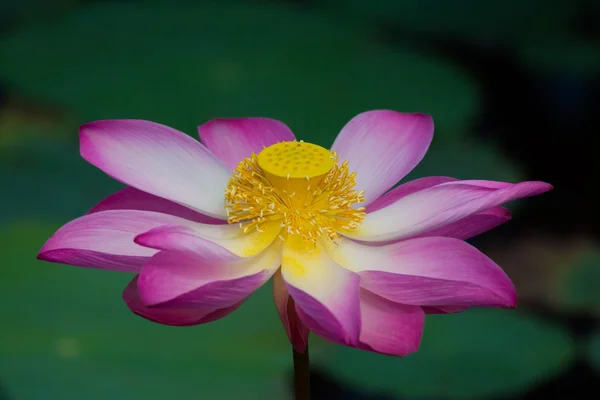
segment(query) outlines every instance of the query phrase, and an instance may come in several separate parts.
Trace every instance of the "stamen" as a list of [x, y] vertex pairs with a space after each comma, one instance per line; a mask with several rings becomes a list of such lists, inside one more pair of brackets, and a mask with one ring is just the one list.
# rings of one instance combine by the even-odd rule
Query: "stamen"
[[340, 231], [349, 231], [357, 228], [365, 217], [364, 208], [353, 208], [355, 204], [365, 201], [364, 192], [354, 190], [356, 173], [350, 173], [348, 169], [348, 160], [339, 165], [337, 155], [319, 146], [303, 142], [280, 142], [263, 150], [259, 155], [253, 154], [239, 163], [228, 183], [225, 193], [225, 197], [229, 223], [238, 223], [245, 233], [255, 230], [262, 231], [264, 225], [277, 220], [283, 229], [280, 239], [284, 240], [286, 235], [297, 235], [309, 242], [316, 243], [317, 239], [324, 237], [335, 239]]

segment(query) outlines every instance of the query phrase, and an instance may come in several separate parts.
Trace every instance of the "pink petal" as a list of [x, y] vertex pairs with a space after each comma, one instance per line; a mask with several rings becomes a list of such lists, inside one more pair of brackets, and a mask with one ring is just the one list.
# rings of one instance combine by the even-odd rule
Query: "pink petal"
[[210, 263], [215, 260], [225, 264], [229, 264], [241, 261], [241, 257], [238, 256], [217, 243], [199, 235], [192, 227], [175, 225], [165, 225], [152, 229], [139, 235], [134, 238], [135, 243], [145, 247], [160, 250], [175, 252], [184, 252], [189, 253], [197, 258]]
[[385, 354], [397, 356], [404, 356], [417, 351], [419, 347], [424, 325], [425, 315], [421, 307], [397, 304], [366, 290], [361, 289], [361, 317], [362, 321], [359, 348]]
[[134, 238], [141, 233], [162, 225], [168, 224], [189, 223], [189, 221], [170, 215], [144, 211], [122, 210], [114, 210], [89, 214], [74, 220], [61, 227], [44, 245], [38, 254], [38, 258], [43, 260], [72, 265], [129, 272], [138, 272], [142, 266], [155, 254], [156, 250], [140, 246], [134, 242]]
[[272, 276], [280, 264], [280, 251], [275, 245], [256, 257], [233, 263], [228, 263], [229, 258], [222, 258], [224, 252], [207, 253], [201, 258], [190, 253], [180, 252], [162, 251], [155, 255], [150, 262], [144, 266], [139, 276], [138, 285], [141, 297], [145, 304], [153, 306], [168, 302], [172, 305], [183, 306], [195, 306], [219, 308], [229, 307], [244, 299], [261, 286]]
[[546, 183], [533, 181], [514, 184], [500, 182], [478, 181], [459, 181], [445, 183], [410, 194], [383, 208], [368, 214], [359, 228], [344, 235], [363, 241], [382, 242], [412, 237], [441, 228], [468, 216], [480, 213], [507, 202], [521, 198], [537, 195], [552, 189], [552, 186]]
[[[478, 214], [468, 216], [443, 227], [422, 233], [415, 237], [434, 236], [440, 236], [453, 237], [465, 240], [480, 234], [496, 227], [510, 220], [512, 215], [508, 209], [499, 206], [482, 212]], [[417, 179], [401, 185], [384, 194], [366, 208], [366, 212], [370, 213], [386, 207], [394, 203], [400, 199], [408, 195], [443, 183], [457, 181], [455, 178], [434, 176]], [[382, 242], [386, 244], [392, 243], [396, 240]]]
[[512, 215], [509, 209], [499, 206], [493, 208], [474, 215], [467, 216], [457, 221], [433, 230], [423, 233], [416, 237], [451, 237], [463, 240], [466, 240], [492, 229], [510, 220]]
[[83, 125], [80, 129], [80, 142], [81, 154], [86, 160], [117, 180], [141, 190], [180, 204], [212, 217], [226, 219], [223, 195], [230, 173], [217, 159], [214, 155], [199, 142], [184, 134], [169, 127], [151, 122], [138, 120], [113, 120], [111, 121], [97, 121]]
[[252, 257], [262, 252], [271, 245], [281, 231], [280, 223], [276, 221], [266, 225], [259, 231], [254, 230], [245, 234], [237, 225], [211, 225], [192, 223], [185, 225], [165, 225], [140, 234], [134, 239], [136, 243], [146, 247], [161, 250], [192, 253], [196, 258], [204, 258], [205, 252], [211, 259], [216, 251], [222, 256], [221, 261], [227, 263], [237, 262], [244, 258]]
[[296, 351], [302, 353], [305, 351], [308, 341], [308, 329], [300, 320], [296, 312], [296, 308], [293, 299], [290, 297], [280, 272], [279, 270], [274, 276], [273, 283], [273, 293], [275, 304], [285, 330], [292, 345]]
[[166, 325], [179, 326], [188, 326], [202, 324], [214, 321], [223, 317], [234, 311], [242, 305], [244, 300], [230, 307], [218, 309], [207, 307], [177, 306], [167, 304], [151, 307], [146, 306], [142, 301], [137, 286], [138, 277], [136, 277], [128, 284], [123, 293], [123, 298], [128, 307], [136, 314], [151, 321]]
[[91, 209], [87, 214], [110, 210], [137, 210], [152, 211], [177, 216], [197, 222], [208, 224], [224, 224], [228, 221], [210, 217], [173, 202], [151, 194], [144, 192], [133, 187], [127, 187], [107, 197]]
[[412, 170], [421, 160], [425, 154], [431, 142], [433, 135], [433, 122], [430, 116], [419, 114], [406, 114], [388, 110], [377, 110], [359, 114], [346, 124], [339, 134], [332, 147], [339, 155], [340, 161], [349, 160], [349, 170], [356, 172], [356, 190], [365, 190], [366, 204], [373, 202]]
[[363, 245], [344, 238], [333, 251], [332, 257], [343, 266], [360, 274], [362, 287], [392, 301], [404, 304], [424, 306], [485, 306], [514, 307], [516, 303], [516, 293], [513, 284], [499, 266], [472, 246], [463, 241], [453, 238], [429, 237], [408, 240], [385, 246], [375, 246]]
[[282, 275], [289, 293], [295, 302], [297, 311], [301, 320], [308, 329], [323, 337], [339, 343], [350, 345], [357, 345], [360, 331], [360, 320], [359, 275], [338, 265], [331, 260], [320, 246], [310, 252], [305, 250], [304, 246], [298, 246], [292, 243], [294, 236], [288, 236], [283, 248]]
[[294, 141], [295, 137], [291, 130], [282, 122], [267, 118], [238, 118], [234, 119], [214, 119], [198, 127], [200, 139], [229, 169], [233, 170], [241, 160], [254, 153], [258, 154], [263, 148], [282, 141]]
[[382, 195], [366, 207], [366, 212], [370, 213], [386, 207], [394, 203], [398, 200], [408, 195], [443, 183], [457, 181], [459, 180], [451, 177], [439, 176], [428, 177], [420, 178], [404, 183]]

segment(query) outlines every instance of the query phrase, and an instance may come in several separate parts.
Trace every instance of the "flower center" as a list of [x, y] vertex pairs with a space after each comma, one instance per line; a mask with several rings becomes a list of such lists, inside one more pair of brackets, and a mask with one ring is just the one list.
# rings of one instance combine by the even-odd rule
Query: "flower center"
[[297, 235], [308, 241], [315, 243], [318, 238], [325, 237], [335, 239], [337, 232], [353, 230], [361, 223], [365, 215], [364, 208], [354, 208], [353, 205], [364, 201], [363, 191], [355, 191], [355, 173], [349, 173], [347, 160], [340, 165], [336, 154], [314, 144], [294, 141], [277, 143], [262, 150], [258, 155], [253, 154], [239, 163], [228, 183], [225, 195], [228, 223], [239, 223], [245, 233], [255, 229], [259, 231], [266, 224], [277, 220], [283, 229], [282, 240], [288, 235]]

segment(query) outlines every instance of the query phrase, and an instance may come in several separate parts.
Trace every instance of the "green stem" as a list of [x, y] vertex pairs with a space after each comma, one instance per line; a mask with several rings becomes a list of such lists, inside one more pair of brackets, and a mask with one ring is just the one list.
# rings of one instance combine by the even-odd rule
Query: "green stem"
[[309, 357], [308, 342], [304, 353], [300, 353], [293, 349], [294, 377], [294, 386], [295, 400], [310, 400], [310, 386]]

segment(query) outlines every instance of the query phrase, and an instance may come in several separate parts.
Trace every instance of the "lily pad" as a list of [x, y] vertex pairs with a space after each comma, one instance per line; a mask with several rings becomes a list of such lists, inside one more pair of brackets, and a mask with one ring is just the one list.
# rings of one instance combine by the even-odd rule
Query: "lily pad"
[[77, 0], [21, 0], [16, 2], [8, 1], [4, 1], [0, 2], [0, 34], [3, 34], [16, 25], [26, 23], [32, 20], [57, 16], [61, 12], [74, 4]]
[[82, 215], [100, 200], [123, 186], [93, 166], [85, 162], [79, 154], [77, 139], [70, 141], [58, 141], [45, 137], [47, 131], [36, 140], [15, 143], [0, 149], [0, 179], [3, 183], [3, 207], [0, 213], [0, 221], [7, 223], [16, 221], [23, 218], [49, 220], [68, 220]]
[[370, 20], [372, 24], [381, 21], [386, 21], [407, 32], [448, 37], [453, 36], [476, 41], [496, 40], [494, 41], [519, 40], [528, 33], [535, 33], [558, 26], [565, 26], [577, 11], [577, 3], [565, 0], [555, 0], [550, 8], [545, 0], [535, 0], [524, 2], [517, 0], [458, 0], [452, 1], [436, 0], [325, 0], [318, 3], [333, 10], [339, 14], [345, 11], [351, 16], [363, 20]]
[[121, 300], [121, 292], [131, 275], [51, 264], [36, 260], [35, 255], [45, 240], [58, 226], [43, 226], [22, 221], [13, 227], [2, 229], [0, 236], [4, 250], [3, 266], [0, 270], [0, 300], [7, 306], [0, 309], [0, 318], [3, 322], [0, 346], [0, 378], [10, 398], [35, 399], [95, 399], [118, 398], [151, 400], [169, 397], [210, 399], [239, 398], [249, 399], [288, 398], [287, 375], [291, 369], [290, 347], [274, 307], [269, 285], [258, 292], [241, 308], [226, 318], [207, 325], [184, 328], [167, 327], [149, 322], [132, 314]]
[[513, 394], [533, 386], [542, 379], [558, 372], [569, 365], [573, 357], [573, 344], [568, 334], [559, 326], [544, 322], [524, 312], [503, 310], [475, 309], [461, 314], [428, 316], [420, 351], [405, 358], [396, 358], [332, 345], [332, 350], [325, 356], [314, 361], [330, 373], [346, 381], [379, 389], [383, 392], [401, 396], [456, 398], [483, 398]]
[[425, 112], [434, 116], [439, 137], [462, 135], [478, 109], [479, 91], [466, 74], [444, 58], [421, 51], [405, 49], [393, 50], [366, 40], [364, 33], [352, 27], [334, 23], [329, 19], [288, 7], [237, 2], [204, 2], [197, 4], [121, 2], [86, 4], [60, 18], [48, 19], [15, 31], [0, 41], [0, 75], [25, 96], [46, 101], [74, 112], [81, 122], [110, 118], [132, 118], [151, 119], [191, 133], [199, 123], [215, 117], [266, 116], [283, 120], [304, 139], [323, 144], [330, 144], [343, 125], [357, 113], [371, 109], [386, 108], [409, 112]]

